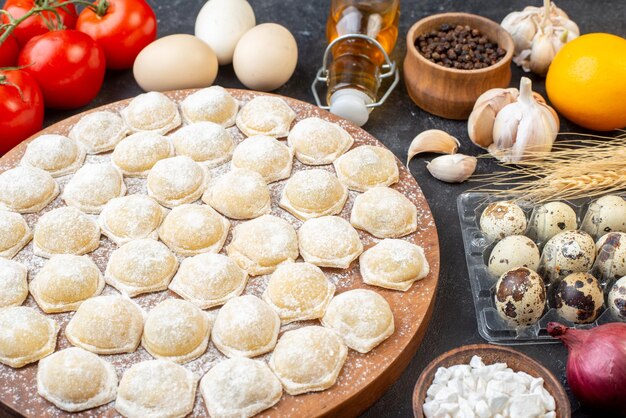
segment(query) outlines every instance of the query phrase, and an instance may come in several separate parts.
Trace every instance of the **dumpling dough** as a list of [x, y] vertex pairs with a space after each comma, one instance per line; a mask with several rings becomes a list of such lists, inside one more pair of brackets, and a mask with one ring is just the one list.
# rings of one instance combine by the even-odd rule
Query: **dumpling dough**
[[247, 272], [240, 268], [233, 260], [223, 254], [205, 253], [183, 260], [177, 273], [170, 284], [169, 289], [202, 309], [207, 309], [221, 305], [228, 300], [240, 295], [245, 288], [248, 278]]
[[216, 347], [228, 357], [254, 357], [271, 351], [276, 344], [280, 325], [280, 319], [278, 315], [267, 303], [252, 295], [245, 295], [231, 299], [219, 310], [213, 326], [211, 338]]
[[257, 172], [262, 175], [266, 182], [270, 183], [284, 179], [289, 177], [292, 169], [293, 159], [293, 150], [274, 138], [267, 136], [256, 136], [247, 138], [236, 147], [232, 159], [232, 167], [252, 170]]
[[147, 180], [148, 195], [152, 197], [164, 206], [171, 208], [182, 204], [194, 202], [200, 198], [205, 190], [208, 181], [209, 175], [207, 168], [198, 164], [190, 158], [185, 156], [178, 156], [161, 160], [156, 163], [148, 175]]
[[237, 225], [233, 230], [232, 240], [226, 248], [227, 254], [252, 276], [264, 275], [272, 273], [280, 263], [295, 261], [298, 256], [298, 238], [293, 226], [283, 219], [270, 215], [264, 215], [258, 218]]
[[105, 206], [99, 217], [99, 224], [104, 234], [115, 243], [120, 246], [132, 240], [146, 238], [158, 239], [157, 227], [159, 227], [168, 211], [160, 206], [156, 201], [149, 197], [144, 195], [129, 195], [110, 200]]
[[100, 213], [107, 202], [114, 198], [122, 196], [126, 194], [126, 188], [121, 172], [109, 163], [101, 163], [99, 164], [87, 164], [77, 171], [70, 181], [65, 187], [63, 195], [63, 199], [68, 205], [76, 207], [84, 212], [94, 214]]
[[132, 297], [145, 293], [160, 291], [166, 289], [178, 266], [178, 261], [165, 245], [158, 241], [151, 239], [141, 239], [128, 242], [111, 253], [105, 273], [106, 282], [127, 296]]
[[106, 152], [112, 150], [129, 132], [121, 117], [115, 113], [107, 111], [97, 111], [89, 114], [81, 118], [79, 122], [70, 130], [69, 137], [79, 142], [85, 147], [88, 154], [96, 154]]
[[321, 318], [335, 291], [335, 286], [329, 282], [322, 270], [316, 266], [308, 263], [287, 263], [278, 267], [271, 277], [266, 290], [263, 295], [263, 299], [276, 310], [284, 325], [291, 322]]
[[37, 383], [38, 393], [57, 407], [68, 412], [77, 412], [103, 405], [114, 400], [116, 396], [118, 380], [114, 366], [97, 355], [77, 347], [70, 347], [46, 357], [39, 362], [37, 373]]
[[362, 145], [351, 150], [334, 161], [334, 164], [339, 180], [351, 190], [364, 191], [374, 187], [385, 186], [389, 186], [399, 181], [399, 172], [395, 157], [391, 151], [381, 147], [366, 145]]
[[301, 220], [305, 220], [326, 215], [332, 215], [340, 213], [345, 204], [348, 195], [348, 191], [346, 187], [342, 185], [334, 174], [328, 171], [320, 169], [297, 171], [287, 182], [283, 190], [279, 205]]
[[415, 281], [425, 278], [429, 272], [429, 266], [422, 247], [400, 239], [385, 239], [364, 252], [360, 257], [360, 272], [364, 282], [368, 284], [394, 290], [407, 291]]
[[121, 112], [122, 117], [131, 130], [135, 132], [147, 131], [164, 134], [181, 125], [181, 118], [175, 103], [162, 93], [158, 92], [149, 92], [135, 97]]
[[354, 227], [365, 231], [378, 238], [398, 238], [409, 234], [417, 230], [417, 209], [413, 203], [405, 196], [401, 193], [393, 189], [385, 187], [375, 187], [356, 197], [353, 206], [351, 214], [350, 221]]
[[361, 353], [367, 353], [394, 333], [394, 317], [388, 302], [380, 295], [374, 291], [363, 289], [356, 289], [341, 293], [332, 299], [321, 321], [324, 326], [334, 330], [337, 334], [341, 336], [348, 347]]
[[0, 256], [9, 259], [13, 258], [32, 238], [33, 234], [27, 223], [21, 215], [17, 213], [0, 210]]
[[54, 313], [72, 311], [78, 309], [82, 302], [101, 293], [105, 285], [104, 279], [99, 269], [93, 261], [87, 256], [63, 255], [56, 255], [47, 262], [30, 283], [30, 290], [40, 308], [47, 313]]
[[34, 245], [33, 250], [35, 254], [41, 257], [49, 258], [53, 255], [58, 254], [67, 254], [82, 255], [90, 252], [99, 247], [100, 229], [96, 221], [91, 218], [74, 207], [61, 207], [50, 211], [41, 216], [35, 227], [33, 242]]
[[189, 124], [204, 121], [212, 122], [220, 125], [226, 128], [234, 125], [239, 106], [236, 100], [230, 94], [227, 90], [220, 86], [212, 86], [200, 90], [186, 97], [181, 103], [181, 111], [184, 121]]
[[208, 345], [210, 330], [210, 323], [208, 315], [203, 311], [191, 303], [181, 299], [166, 299], [154, 307], [148, 314], [145, 322], [142, 340], [142, 345], [153, 357], [165, 359], [181, 364], [191, 361], [204, 353]]
[[347, 349], [340, 337], [330, 330], [319, 326], [308, 326], [285, 332], [279, 340], [269, 361], [269, 365], [281, 382], [286, 392], [293, 395], [316, 391], [323, 391], [334, 385], [347, 357]]
[[40, 211], [59, 195], [59, 186], [48, 172], [37, 168], [21, 166], [6, 171], [0, 174], [0, 209], [5, 209], [11, 211], [22, 213], [34, 213]]
[[209, 122], [200, 122], [185, 126], [171, 134], [170, 137], [176, 150], [176, 154], [188, 156], [197, 162], [211, 168], [224, 164], [230, 160], [235, 146], [232, 136], [221, 126], [215, 123]]
[[210, 207], [205, 205], [188, 204], [176, 207], [168, 214], [159, 229], [159, 237], [170, 249], [180, 255], [189, 256], [207, 252], [219, 253], [226, 239], [231, 223]]
[[262, 135], [266, 135], [277, 138], [287, 137], [290, 127], [295, 118], [296, 114], [285, 101], [277, 97], [271, 96], [257, 96], [244, 105], [237, 115], [236, 120], [237, 127], [247, 136]]
[[54, 177], [58, 177], [75, 172], [83, 163], [85, 158], [86, 153], [84, 147], [74, 140], [62, 135], [51, 134], [39, 136], [29, 143], [28, 143], [23, 157], [21, 161], [22, 165], [41, 169], [48, 172]]
[[115, 148], [111, 156], [111, 162], [115, 166], [127, 177], [146, 177], [154, 165], [160, 160], [174, 156], [175, 152], [174, 147], [171, 140], [163, 135], [151, 132], [140, 132], [129, 136], [120, 142]]
[[19, 368], [37, 361], [54, 352], [59, 328], [58, 324], [53, 320], [41, 314], [33, 308], [20, 306], [14, 306], [0, 309], [0, 357], [0, 362], [14, 368]]
[[127, 298], [115, 295], [106, 295], [88, 299], [82, 303], [67, 325], [65, 331], [67, 339], [72, 344], [98, 354], [107, 354], [130, 353], [135, 351], [139, 344], [143, 330], [144, 316], [143, 312], [139, 306]]
[[220, 177], [207, 189], [202, 198], [203, 201], [225, 216], [234, 219], [251, 219], [262, 215], [267, 214], [271, 211], [271, 199], [269, 187], [261, 175], [254, 171], [246, 169], [237, 169], [235, 168]]
[[156, 418], [185, 417], [192, 412], [194, 404], [198, 378], [191, 372], [179, 365], [166, 360], [152, 360], [135, 364], [126, 371], [122, 377], [118, 390], [115, 409], [126, 418]]
[[21, 305], [28, 296], [28, 285], [27, 281], [28, 271], [25, 266], [17, 262], [0, 258], [0, 308]]
[[337, 216], [326, 216], [322, 217], [310, 219], [301, 226], [298, 232], [298, 236], [300, 253], [306, 262], [323, 267], [344, 268], [348, 268], [352, 262], [362, 253], [363, 247], [357, 231], [344, 219]]
[[282, 395], [282, 386], [278, 378], [274, 375], [265, 362], [250, 359], [243, 357], [236, 357], [223, 361], [212, 367], [202, 379], [200, 383], [200, 390], [211, 418], [231, 418], [235, 417], [246, 418], [254, 416], [278, 403]]
[[297, 123], [290, 132], [288, 138], [288, 145], [294, 149], [296, 158], [303, 163], [309, 165], [321, 165], [330, 164], [349, 149], [353, 145], [354, 139], [342, 127], [337, 124], [329, 122], [319, 118], [313, 117], [301, 120]]

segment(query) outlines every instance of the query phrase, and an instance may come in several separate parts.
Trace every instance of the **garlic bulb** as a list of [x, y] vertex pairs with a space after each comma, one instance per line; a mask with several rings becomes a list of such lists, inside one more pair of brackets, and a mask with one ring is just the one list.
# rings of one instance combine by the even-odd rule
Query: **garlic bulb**
[[497, 113], [507, 105], [516, 101], [519, 94], [518, 90], [513, 88], [505, 89], [499, 88], [495, 88], [485, 92], [478, 98], [468, 119], [468, 130], [469, 136], [473, 143], [483, 148], [486, 148], [493, 143], [493, 127]]
[[431, 174], [431, 175], [439, 180], [450, 183], [461, 183], [468, 179], [475, 171], [477, 163], [477, 158], [461, 154], [454, 154], [452, 155], [444, 155], [436, 158], [427, 164], [427, 169]]
[[435, 129], [431, 129], [422, 132], [413, 139], [408, 149], [407, 166], [412, 158], [416, 155], [427, 152], [433, 153], [452, 154], [456, 153], [460, 144], [456, 138], [444, 131]]

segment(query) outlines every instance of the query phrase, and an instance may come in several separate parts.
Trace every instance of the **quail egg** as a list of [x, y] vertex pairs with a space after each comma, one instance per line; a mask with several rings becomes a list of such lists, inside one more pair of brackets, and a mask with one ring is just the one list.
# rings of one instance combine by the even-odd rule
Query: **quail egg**
[[595, 259], [596, 251], [595, 243], [592, 237], [584, 231], [566, 231], [558, 234], [549, 240], [546, 244], [543, 250], [543, 266], [549, 279], [555, 279], [576, 272], [585, 272], [591, 269]]
[[532, 240], [525, 236], [519, 235], [513, 235], [504, 238], [496, 244], [489, 256], [488, 265], [489, 272], [495, 277], [499, 277], [508, 270], [518, 267], [527, 267], [532, 270], [537, 270], [540, 260], [540, 255], [538, 247]]
[[509, 323], [516, 326], [527, 326], [535, 323], [542, 317], [546, 302], [546, 292], [543, 280], [537, 273], [530, 269], [525, 267], [520, 267], [506, 272], [500, 277], [496, 285], [495, 294], [495, 304], [499, 315]]
[[559, 315], [563, 318], [572, 322], [580, 324], [590, 323], [594, 321], [602, 311], [604, 299], [602, 289], [597, 279], [588, 273], [578, 272], [567, 276], [558, 284], [555, 296], [555, 306]]
[[549, 202], [536, 208], [531, 219], [531, 226], [536, 232], [538, 241], [546, 243], [551, 238], [559, 233], [564, 231], [577, 229], [577, 217], [575, 211], [568, 205], [562, 202]]
[[606, 278], [618, 278], [626, 275], [626, 233], [620, 232], [612, 232], [602, 236], [596, 243], [597, 251], [597, 259], [596, 263], [602, 276]]
[[626, 321], [626, 277], [622, 277], [622, 278], [616, 281], [611, 288], [608, 297], [608, 303], [609, 307], [614, 314], [619, 318]]
[[614, 195], [609, 195], [600, 198], [591, 204], [582, 225], [582, 229], [591, 234], [597, 237], [612, 231], [621, 232], [626, 232], [626, 202], [622, 197]]
[[526, 231], [527, 221], [525, 214], [521, 208], [516, 204], [510, 202], [503, 201], [491, 203], [487, 206], [483, 212], [480, 219], [480, 227], [485, 236], [491, 240], [501, 239], [511, 235], [521, 235]]

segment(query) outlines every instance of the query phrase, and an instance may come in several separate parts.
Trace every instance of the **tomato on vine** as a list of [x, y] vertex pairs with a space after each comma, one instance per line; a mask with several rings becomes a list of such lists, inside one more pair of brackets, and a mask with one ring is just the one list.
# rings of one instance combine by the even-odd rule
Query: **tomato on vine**
[[[16, 66], [17, 62], [17, 58], [19, 53], [19, 47], [16, 40], [13, 36], [9, 35], [3, 42], [0, 42], [0, 68], [8, 67], [12, 67]], [[0, 31], [0, 34], [4, 32]]]
[[2, 23], [6, 25], [21, 18], [36, 8], [41, 8], [45, 10], [31, 15], [17, 25], [12, 32], [20, 46], [23, 46], [33, 37], [44, 34], [52, 29], [66, 28], [71, 29], [75, 28], [76, 22], [78, 17], [75, 6], [70, 2], [51, 0], [6, 0], [3, 8], [6, 13], [2, 13]]

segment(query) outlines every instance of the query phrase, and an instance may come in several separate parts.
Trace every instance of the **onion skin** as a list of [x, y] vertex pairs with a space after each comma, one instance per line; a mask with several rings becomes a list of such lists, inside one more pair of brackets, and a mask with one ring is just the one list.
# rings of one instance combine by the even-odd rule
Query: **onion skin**
[[621, 416], [626, 416], [626, 323], [609, 323], [587, 330], [576, 330], [555, 322], [550, 322], [546, 328], [550, 335], [561, 340], [567, 347], [569, 351], [566, 374], [568, 383], [576, 397], [586, 406], [593, 409]]

